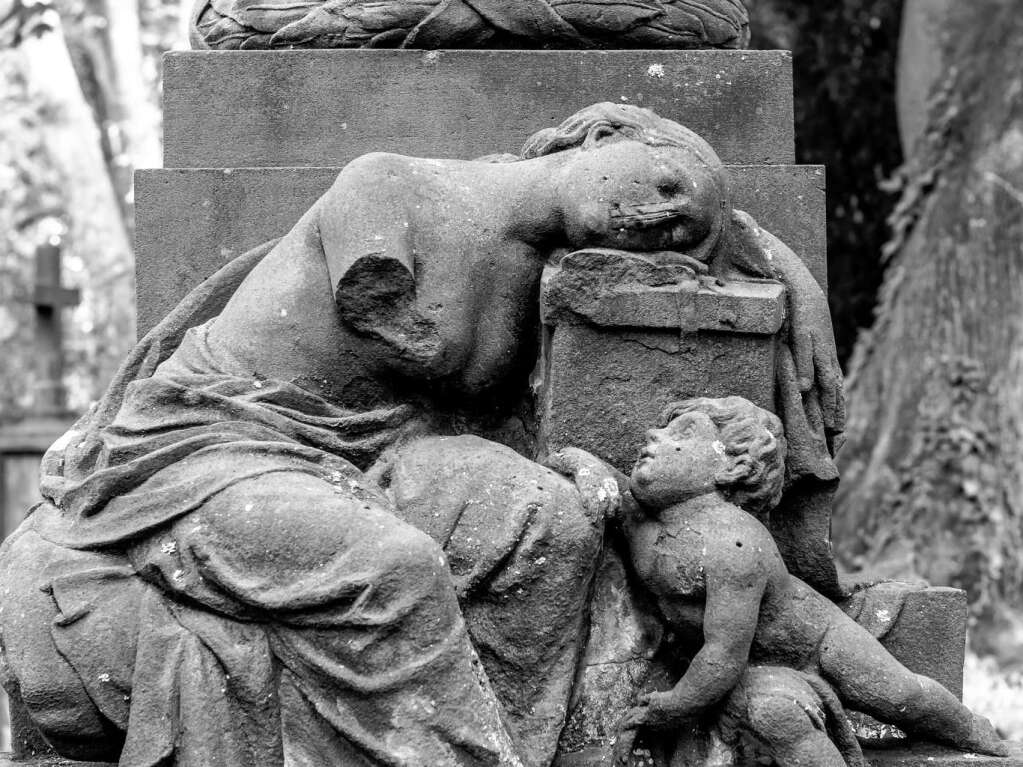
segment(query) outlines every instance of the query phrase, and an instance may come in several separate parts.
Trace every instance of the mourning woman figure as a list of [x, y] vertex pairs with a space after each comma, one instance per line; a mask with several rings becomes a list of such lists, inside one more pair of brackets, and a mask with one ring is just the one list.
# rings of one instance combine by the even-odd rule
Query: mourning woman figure
[[[693, 133], [644, 109], [602, 103], [530, 139], [520, 161], [489, 163], [372, 154], [355, 160], [284, 238], [241, 257], [198, 288], [135, 348], [102, 400], [46, 455], [42, 502], [0, 552], [0, 628], [8, 676], [34, 723], [59, 752], [78, 757], [116, 758], [126, 767], [165, 765], [549, 765], [564, 718], [586, 623], [586, 593], [616, 493], [594, 459], [547, 470], [497, 440], [523, 447], [508, 422], [533, 359], [539, 273], [551, 254], [591, 246], [665, 252], [711, 268], [741, 240], [763, 257], [768, 236], [732, 213], [726, 178], [714, 151]], [[793, 354], [822, 374], [801, 383], [834, 405], [837, 375], [829, 326], [805, 322], [827, 309], [801, 264], [781, 245], [768, 268], [791, 287]]]

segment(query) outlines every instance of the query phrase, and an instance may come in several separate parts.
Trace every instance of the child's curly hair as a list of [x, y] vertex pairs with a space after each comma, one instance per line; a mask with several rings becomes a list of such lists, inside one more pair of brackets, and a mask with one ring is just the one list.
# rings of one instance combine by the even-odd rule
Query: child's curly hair
[[780, 500], [784, 485], [786, 442], [781, 422], [778, 417], [741, 397], [732, 396], [724, 398], [696, 398], [668, 405], [661, 415], [661, 425], [665, 426], [679, 416], [692, 412], [699, 412], [708, 416], [717, 428], [726, 455], [730, 457], [745, 457], [747, 466], [743, 475], [734, 482], [719, 487], [729, 501], [757, 517], [765, 516]]

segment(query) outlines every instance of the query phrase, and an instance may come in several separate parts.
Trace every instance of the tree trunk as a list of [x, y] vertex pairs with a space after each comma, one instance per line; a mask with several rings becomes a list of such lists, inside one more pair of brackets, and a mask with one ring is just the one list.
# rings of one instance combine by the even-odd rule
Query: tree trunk
[[914, 569], [934, 584], [965, 587], [984, 631], [973, 633], [977, 649], [997, 651], [1016, 623], [1012, 611], [1023, 606], [1023, 530], [1023, 123], [1023, 17], [1015, 0], [977, 0], [953, 4], [943, 58], [949, 65], [930, 112], [927, 131], [905, 169], [903, 196], [892, 219], [895, 235], [885, 251], [889, 257], [873, 326], [858, 342], [847, 383], [850, 412], [847, 443], [839, 456], [842, 478], [833, 536], [846, 561], [869, 566], [898, 556], [908, 557]]

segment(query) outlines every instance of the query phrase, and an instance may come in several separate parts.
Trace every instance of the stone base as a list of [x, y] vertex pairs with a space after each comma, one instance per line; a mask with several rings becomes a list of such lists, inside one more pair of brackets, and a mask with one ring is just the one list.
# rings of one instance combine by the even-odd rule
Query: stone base
[[[1010, 743], [1011, 756], [1004, 759], [957, 752], [933, 746], [900, 747], [886, 750], [864, 750], [867, 761], [871, 767], [1023, 767], [1023, 743]], [[11, 754], [0, 754], [0, 767], [117, 767], [116, 763], [84, 762], [67, 760], [57, 757], [37, 757], [26, 760], [13, 760]], [[572, 767], [594, 767], [583, 763], [572, 761]]]
[[936, 746], [927, 745], [903, 746], [890, 749], [875, 749], [863, 750], [870, 767], [1023, 767], [1023, 743], [1009, 743], [1011, 755], [1007, 758], [999, 758], [959, 752]]
[[[887, 749], [873, 749], [863, 751], [870, 767], [1023, 767], [1023, 743], [1010, 743], [1011, 756], [1004, 759], [957, 752], [934, 746], [925, 745]], [[37, 757], [25, 760], [13, 760], [11, 754], [0, 754], [0, 767], [117, 767], [116, 763], [84, 762], [67, 760], [57, 757]], [[571, 767], [597, 767], [601, 762], [587, 764], [581, 761], [571, 761]]]

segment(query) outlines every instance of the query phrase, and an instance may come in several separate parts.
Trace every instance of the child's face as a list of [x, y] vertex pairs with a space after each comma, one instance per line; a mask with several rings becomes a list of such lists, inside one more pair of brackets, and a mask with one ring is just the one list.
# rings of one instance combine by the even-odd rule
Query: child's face
[[715, 490], [717, 474], [727, 466], [724, 447], [718, 439], [717, 428], [708, 416], [699, 412], [690, 412], [677, 417], [664, 428], [647, 431], [647, 443], [632, 471], [631, 482], [633, 495], [648, 508], [661, 509], [688, 499]]

